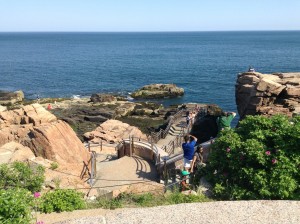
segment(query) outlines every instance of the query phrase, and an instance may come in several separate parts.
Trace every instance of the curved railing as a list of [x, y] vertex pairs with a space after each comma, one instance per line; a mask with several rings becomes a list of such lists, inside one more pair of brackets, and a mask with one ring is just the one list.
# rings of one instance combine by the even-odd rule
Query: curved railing
[[[131, 136], [133, 137], [131, 137], [127, 139], [123, 139], [123, 141], [121, 142], [115, 147], [116, 151], [120, 150], [125, 144], [129, 144], [142, 146], [152, 151], [154, 156], [155, 166], [159, 161], [160, 163], [160, 154], [159, 149], [153, 142], [149, 142], [149, 141], [150, 140], [137, 137]], [[134, 147], [133, 145], [132, 147]]]
[[85, 148], [87, 148], [90, 152], [91, 150], [91, 148], [98, 147], [100, 148], [100, 151], [102, 151], [103, 147], [108, 147], [117, 148], [115, 147], [119, 144], [117, 143], [110, 144], [108, 143], [103, 143], [101, 140], [99, 143], [95, 143], [87, 142], [89, 143], [85, 142], [84, 144]]
[[[130, 144], [130, 157], [134, 150], [134, 144], [138, 144], [152, 151], [154, 156], [155, 164], [157, 167], [159, 172], [161, 172], [161, 168], [164, 164], [168, 164], [182, 159], [183, 154], [181, 153], [170, 158], [170, 155], [174, 154], [175, 148], [181, 147], [183, 140], [183, 136], [188, 133], [189, 133], [192, 125], [191, 123], [186, 127], [182, 127], [179, 134], [165, 145], [160, 148], [155, 145], [159, 140], [166, 137], [171, 127], [178, 119], [182, 117], [182, 115], [185, 110], [179, 110], [171, 117], [165, 130], [161, 129], [159, 132], [151, 133], [151, 136], [146, 139], [141, 138], [132, 136], [124, 140], [115, 146], [116, 150], [120, 150], [125, 144]], [[203, 116], [207, 113], [201, 109], [196, 116]], [[201, 144], [207, 144], [206, 142]]]

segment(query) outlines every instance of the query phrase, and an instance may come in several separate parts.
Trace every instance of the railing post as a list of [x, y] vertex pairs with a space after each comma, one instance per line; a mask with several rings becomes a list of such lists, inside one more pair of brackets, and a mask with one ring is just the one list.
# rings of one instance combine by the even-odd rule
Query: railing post
[[151, 140], [150, 144], [151, 142], [151, 158], [153, 159], [154, 154], [153, 149], [153, 141]]
[[88, 144], [88, 151], [91, 152], [90, 145], [90, 141]]
[[123, 157], [125, 155], [126, 147], [125, 140], [122, 140], [122, 147]]
[[172, 154], [174, 154], [175, 148], [175, 143], [176, 142], [172, 141], [173, 151], [172, 149]]
[[129, 134], [129, 155], [131, 158], [132, 146], [131, 136]]
[[163, 177], [164, 175], [164, 182], [166, 186], [168, 182], [167, 167], [166, 162], [166, 158], [164, 158], [164, 172]]
[[132, 151], [130, 153], [132, 154], [129, 156], [132, 156], [134, 152], [134, 137], [133, 135], [131, 139], [132, 143]]
[[100, 146], [100, 150], [101, 152], [103, 148], [101, 147], [103, 147], [102, 143], [103, 145], [102, 140], [101, 138]]
[[96, 178], [96, 174], [98, 173], [96, 173], [97, 169], [97, 164], [96, 166], [97, 162], [97, 157], [95, 152], [93, 150], [94, 158], [94, 180]]

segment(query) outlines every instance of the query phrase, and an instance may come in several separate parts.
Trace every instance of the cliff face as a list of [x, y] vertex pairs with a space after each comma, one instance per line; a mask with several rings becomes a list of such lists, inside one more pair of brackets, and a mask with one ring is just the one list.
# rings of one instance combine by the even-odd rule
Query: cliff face
[[239, 115], [242, 120], [247, 115], [262, 115], [269, 116], [277, 114], [285, 114], [291, 117], [294, 113], [296, 114], [300, 113], [300, 73], [285, 73], [267, 74], [263, 74], [256, 72], [247, 72], [238, 75], [236, 86], [236, 102]]
[[17, 142], [29, 147], [33, 151], [36, 156], [42, 156], [43, 158], [58, 162], [60, 164], [77, 164], [78, 166], [82, 165], [82, 161], [88, 161], [89, 157], [89, 153], [76, 135], [72, 128], [63, 121], [58, 121], [56, 117], [38, 104], [31, 104], [23, 107], [19, 109], [2, 112], [0, 112], [0, 146], [10, 142]]
[[[18, 109], [0, 112], [0, 164], [5, 163], [9, 163], [15, 161], [26, 161], [39, 164], [47, 168], [45, 174], [46, 180], [44, 184], [46, 187], [55, 188], [56, 180], [60, 180], [60, 188], [68, 188], [72, 187], [83, 188], [87, 187], [87, 183], [79, 177], [83, 167], [83, 161], [88, 162], [90, 155], [71, 127], [63, 121], [57, 119], [54, 115], [38, 104], [31, 104]], [[49, 169], [54, 161], [59, 165], [57, 169], [53, 170]]]

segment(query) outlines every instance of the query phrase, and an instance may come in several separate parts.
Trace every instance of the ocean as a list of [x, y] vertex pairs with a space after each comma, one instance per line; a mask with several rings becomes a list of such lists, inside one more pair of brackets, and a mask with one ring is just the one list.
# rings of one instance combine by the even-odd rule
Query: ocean
[[263, 73], [300, 71], [300, 31], [261, 31], [257, 32], [171, 32], [117, 33], [0, 33], [0, 90], [16, 91], [20, 89], [24, 91], [26, 98], [33, 99], [37, 97], [69, 97], [73, 95], [88, 96], [94, 93], [117, 93], [126, 95], [145, 85], [153, 83], [173, 83], [185, 89], [185, 94], [182, 98], [170, 99], [165, 99], [161, 102], [165, 104], [179, 104], [189, 102], [218, 104], [226, 111], [236, 111], [235, 94], [235, 85], [237, 74], [248, 70], [249, 65], [253, 66], [256, 70]]

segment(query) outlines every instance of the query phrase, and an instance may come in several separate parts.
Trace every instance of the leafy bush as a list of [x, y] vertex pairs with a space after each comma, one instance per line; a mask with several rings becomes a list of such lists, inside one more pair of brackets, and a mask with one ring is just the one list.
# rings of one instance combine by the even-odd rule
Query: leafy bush
[[216, 197], [223, 199], [299, 199], [300, 195], [300, 117], [295, 117], [290, 121], [286, 116], [280, 115], [269, 118], [258, 116], [249, 116], [239, 123], [239, 127], [234, 130], [222, 131], [219, 137], [213, 146], [213, 152], [210, 156], [209, 163], [207, 168], [209, 180], [214, 184], [214, 192]]
[[41, 190], [41, 187], [45, 179], [44, 174], [45, 171], [43, 167], [39, 165], [35, 166], [29, 166], [28, 164], [21, 162], [15, 162], [11, 164], [4, 164], [0, 165], [0, 188], [8, 189], [11, 188], [23, 188], [28, 190], [32, 192], [36, 192]]
[[25, 223], [23, 224], [29, 223], [32, 219], [31, 212], [31, 208], [33, 201], [33, 196], [28, 190], [24, 189], [10, 189], [6, 190], [0, 190], [0, 223], [7, 223], [11, 224], [20, 223]]
[[71, 189], [59, 189], [52, 192], [49, 192], [42, 196], [42, 200], [40, 208], [42, 212], [49, 213], [54, 212], [71, 211], [84, 208], [85, 206], [85, 202], [84, 202], [82, 193], [76, 191]]

